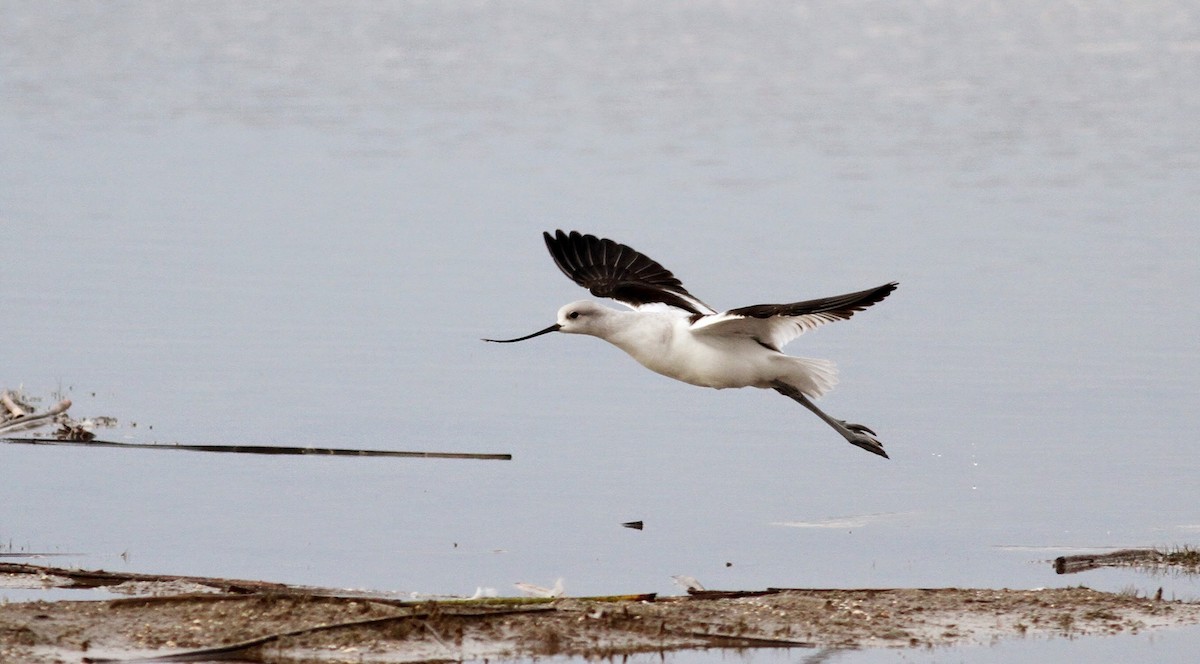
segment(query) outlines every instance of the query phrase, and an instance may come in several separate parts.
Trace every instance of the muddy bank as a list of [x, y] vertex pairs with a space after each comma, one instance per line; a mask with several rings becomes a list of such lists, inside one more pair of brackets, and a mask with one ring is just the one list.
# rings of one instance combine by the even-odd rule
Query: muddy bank
[[180, 594], [98, 601], [32, 602], [0, 606], [0, 661], [73, 662], [152, 657], [219, 647], [210, 656], [262, 662], [398, 662], [563, 655], [603, 656], [693, 648], [729, 647], [856, 648], [914, 648], [994, 641], [1005, 637], [1105, 635], [1200, 622], [1200, 604], [1158, 600], [1077, 588], [1041, 590], [917, 589], [847, 590], [775, 590], [738, 596], [680, 597], [631, 599], [473, 600], [412, 603], [380, 599], [265, 592]]

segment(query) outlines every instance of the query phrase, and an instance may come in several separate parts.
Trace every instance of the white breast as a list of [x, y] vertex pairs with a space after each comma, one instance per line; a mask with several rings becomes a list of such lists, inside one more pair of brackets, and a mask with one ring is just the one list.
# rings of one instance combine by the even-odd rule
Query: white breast
[[694, 335], [689, 329], [688, 318], [665, 313], [661, 314], [638, 312], [635, 320], [604, 338], [623, 350], [647, 368], [660, 374], [694, 385], [716, 388], [730, 388], [760, 386], [770, 380], [772, 357], [779, 354], [762, 346], [749, 337], [719, 337]]

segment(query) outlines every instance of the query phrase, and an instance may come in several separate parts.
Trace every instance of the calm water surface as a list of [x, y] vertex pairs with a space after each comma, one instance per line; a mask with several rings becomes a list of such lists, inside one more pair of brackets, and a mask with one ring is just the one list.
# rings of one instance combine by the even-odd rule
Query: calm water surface
[[[65, 392], [76, 416], [115, 415], [122, 424], [104, 438], [140, 442], [280, 444], [514, 454], [512, 462], [267, 457], [9, 446], [0, 449], [0, 543], [6, 551], [64, 553], [52, 563], [437, 594], [564, 580], [568, 593], [678, 592], [668, 577], [687, 573], [711, 588], [1078, 585], [1200, 597], [1196, 581], [1112, 571], [1056, 578], [1046, 561], [1062, 553], [1137, 545], [1195, 545], [1199, 536], [1200, 310], [1200, 36], [1197, 10], [1187, 3], [1007, 3], [776, 4], [340, 3], [290, 5], [8, 2], [0, 29], [0, 298], [5, 384], [38, 395]], [[585, 295], [555, 270], [538, 234], [560, 226], [617, 238], [659, 259], [715, 307], [822, 297], [898, 279], [901, 289], [869, 312], [796, 340], [790, 353], [838, 360], [843, 383], [821, 403], [830, 412], [877, 429], [894, 457], [884, 462], [846, 444], [810, 414], [771, 392], [701, 390], [656, 376], [597, 339], [553, 336], [507, 348], [479, 342], [547, 326], [559, 305]], [[1142, 654], [1158, 647], [1141, 638], [1101, 640]], [[1188, 630], [1170, 638], [1200, 644]]]

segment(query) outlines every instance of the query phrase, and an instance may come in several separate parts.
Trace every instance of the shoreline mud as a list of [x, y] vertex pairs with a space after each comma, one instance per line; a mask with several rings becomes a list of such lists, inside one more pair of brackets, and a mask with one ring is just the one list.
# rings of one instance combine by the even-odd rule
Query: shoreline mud
[[[923, 589], [780, 589], [722, 592], [704, 591], [690, 595], [658, 597], [652, 594], [594, 598], [498, 598], [419, 601], [255, 582], [173, 577], [135, 580], [137, 596], [114, 599], [0, 604], [0, 660], [38, 664], [55, 662], [198, 661], [213, 659], [265, 662], [411, 662], [563, 656], [604, 657], [695, 649], [730, 648], [862, 649], [867, 648], [921, 648], [992, 643], [1005, 638], [1107, 635], [1200, 624], [1200, 603], [1097, 591], [1083, 587], [1026, 590], [937, 588]], [[21, 565], [30, 573], [41, 568], [45, 578], [54, 578], [56, 568]]]

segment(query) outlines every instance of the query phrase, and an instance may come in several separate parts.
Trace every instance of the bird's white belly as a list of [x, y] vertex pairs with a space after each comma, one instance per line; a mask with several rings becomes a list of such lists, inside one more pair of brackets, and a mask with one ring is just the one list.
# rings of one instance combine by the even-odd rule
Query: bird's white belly
[[772, 362], [775, 352], [765, 348], [748, 338], [733, 338], [712, 343], [699, 342], [689, 336], [684, 336], [656, 349], [645, 349], [637, 354], [631, 353], [641, 364], [658, 373], [697, 386], [716, 388], [766, 387], [776, 376], [776, 369]]

